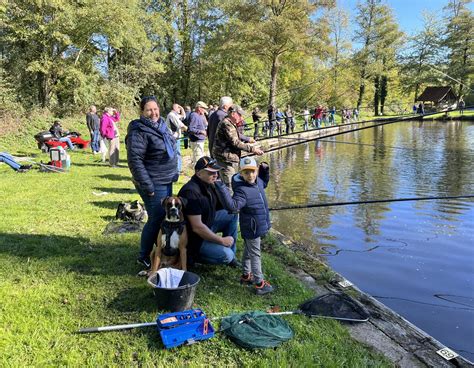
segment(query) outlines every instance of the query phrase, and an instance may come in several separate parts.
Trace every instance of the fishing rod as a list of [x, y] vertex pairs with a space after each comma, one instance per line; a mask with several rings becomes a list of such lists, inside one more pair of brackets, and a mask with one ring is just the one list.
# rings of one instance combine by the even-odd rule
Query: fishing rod
[[[320, 139], [319, 137], [313, 137], [308, 139], [300, 138], [294, 138], [297, 139], [301, 139], [294, 143], [292, 143], [282, 146], [278, 146], [273, 148], [267, 149], [264, 152], [265, 154], [271, 152], [285, 148], [303, 143], [312, 141]], [[401, 118], [403, 119], [389, 120], [385, 120], [378, 124], [358, 128], [350, 130], [350, 132], [358, 131], [360, 130], [378, 127], [384, 125], [391, 123], [400, 121], [407, 120], [407, 118]], [[348, 133], [347, 131], [338, 132], [324, 136], [326, 137], [331, 137], [339, 135]], [[258, 140], [257, 142], [263, 142], [268, 139], [273, 138], [277, 138], [279, 139], [284, 138], [291, 139], [291, 137], [283, 137], [277, 136], [275, 137], [270, 137], [266, 139], [262, 140]], [[307, 131], [317, 130], [321, 128], [316, 128]], [[252, 156], [256, 154], [251, 153], [247, 156]], [[372, 121], [364, 121], [364, 123], [370, 122]]]
[[461, 81], [452, 77], [449, 75], [430, 65], [431, 64], [426, 64], [428, 67], [435, 71], [444, 75], [450, 79], [458, 83], [463, 86], [467, 87], [467, 88], [470, 92], [474, 92], [474, 90], [469, 86], [465, 84]]
[[[325, 138], [335, 136], [365, 129], [374, 128], [388, 124], [398, 122], [400, 122], [413, 119], [413, 116], [409, 116], [397, 117], [393, 118], [381, 119], [376, 119], [364, 121], [353, 123], [343, 124], [346, 125], [364, 123], [368, 123], [381, 121], [380, 123], [368, 126], [366, 126], [350, 130], [351, 131], [344, 131], [326, 135]], [[299, 141], [282, 146], [275, 147], [265, 150], [264, 153], [268, 153], [285, 148], [303, 143], [321, 139], [318, 137], [307, 138], [309, 139], [301, 138], [292, 138]], [[422, 118], [427, 117], [438, 114], [449, 112], [455, 110], [442, 110], [440, 111], [427, 114], [420, 115], [418, 116]], [[293, 139], [286, 134], [286, 137], [279, 136], [269, 137], [262, 139], [257, 141], [257, 143], [262, 142], [262, 143], [269, 139], [277, 138], [279, 139]], [[313, 128], [305, 132], [316, 130], [321, 128]], [[251, 153], [246, 156], [251, 156], [256, 155], [253, 153]]]
[[[408, 148], [404, 147], [389, 146], [383, 145], [367, 144], [363, 143], [351, 142], [341, 141], [331, 140], [321, 139], [317, 139], [319, 142], [336, 143], [344, 144], [357, 145], [373, 147], [378, 148], [387, 148], [394, 149], [407, 150], [414, 151], [415, 149]], [[294, 140], [308, 142], [308, 139], [302, 138], [297, 138], [285, 137], [280, 136], [275, 138], [281, 139]]]
[[392, 149], [409, 150], [413, 151], [414, 149], [403, 147], [390, 146], [382, 145], [368, 144], [352, 142], [340, 141], [330, 140], [320, 139], [319, 141], [323, 142], [334, 143], [346, 144], [355, 145], [368, 146], [378, 148], [388, 148]]
[[400, 198], [383, 199], [371, 200], [358, 201], [344, 202], [339, 202], [321, 203], [315, 204], [297, 205], [278, 207], [269, 208], [270, 211], [276, 211], [296, 209], [316, 208], [321, 207], [343, 206], [348, 205], [370, 204], [379, 203], [399, 202], [406, 201], [414, 201], [437, 200], [448, 200], [459, 199], [474, 198], [474, 195], [460, 195], [458, 196], [444, 196], [422, 197]]

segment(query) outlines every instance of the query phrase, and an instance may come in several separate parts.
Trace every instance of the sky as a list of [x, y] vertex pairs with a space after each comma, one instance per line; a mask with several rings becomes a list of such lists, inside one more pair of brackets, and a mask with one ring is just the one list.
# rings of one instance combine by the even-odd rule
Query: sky
[[[384, 3], [390, 6], [394, 11], [395, 16], [402, 31], [409, 35], [411, 35], [421, 30], [423, 25], [422, 16], [423, 11], [435, 12], [439, 16], [443, 16], [443, 8], [448, 2], [448, 0], [385, 0]], [[357, 0], [337, 0], [337, 4], [349, 12], [351, 19], [356, 13], [356, 8]], [[474, 12], [474, 5], [472, 1], [469, 7]]]

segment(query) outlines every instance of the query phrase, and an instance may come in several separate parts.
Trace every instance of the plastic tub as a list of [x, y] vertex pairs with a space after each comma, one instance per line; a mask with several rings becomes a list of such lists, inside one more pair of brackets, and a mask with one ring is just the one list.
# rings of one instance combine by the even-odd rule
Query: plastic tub
[[158, 309], [174, 312], [178, 312], [191, 309], [193, 303], [197, 285], [199, 284], [200, 278], [197, 274], [187, 271], [183, 275], [178, 287], [174, 288], [164, 288], [155, 286], [159, 283], [159, 275], [157, 274], [152, 275], [148, 280], [149, 284], [154, 287], [153, 290]]

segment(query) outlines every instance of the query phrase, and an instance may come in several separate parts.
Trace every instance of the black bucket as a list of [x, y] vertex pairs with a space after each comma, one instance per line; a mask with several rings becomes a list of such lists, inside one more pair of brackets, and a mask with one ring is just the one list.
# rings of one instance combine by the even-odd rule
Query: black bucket
[[158, 309], [174, 312], [177, 312], [191, 309], [193, 303], [197, 285], [201, 278], [196, 274], [191, 272], [185, 271], [177, 288], [167, 288], [155, 287], [159, 282], [159, 274], [154, 274], [148, 279], [148, 283], [154, 286], [153, 292], [154, 294]]

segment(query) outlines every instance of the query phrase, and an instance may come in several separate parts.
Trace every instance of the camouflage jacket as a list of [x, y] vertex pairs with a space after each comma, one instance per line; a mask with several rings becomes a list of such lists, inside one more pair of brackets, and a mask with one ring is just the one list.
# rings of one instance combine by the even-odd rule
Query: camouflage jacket
[[235, 163], [239, 162], [242, 150], [249, 152], [254, 152], [255, 148], [251, 144], [242, 142], [239, 136], [237, 128], [228, 118], [226, 118], [218, 124], [214, 140], [212, 152], [212, 156], [216, 159], [223, 162]]

